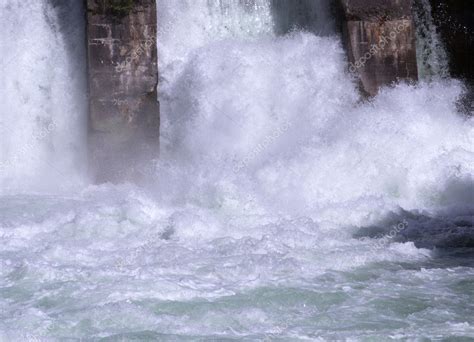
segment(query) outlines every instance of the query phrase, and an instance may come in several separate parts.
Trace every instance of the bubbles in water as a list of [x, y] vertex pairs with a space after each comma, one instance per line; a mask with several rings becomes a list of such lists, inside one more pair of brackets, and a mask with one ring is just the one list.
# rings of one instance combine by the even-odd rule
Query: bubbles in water
[[[472, 259], [436, 260], [437, 253], [421, 248], [452, 241], [458, 226], [465, 230], [473, 223], [472, 179], [474, 164], [474, 121], [457, 114], [455, 102], [462, 90], [460, 82], [448, 80], [385, 88], [372, 101], [362, 101], [350, 77], [339, 38], [323, 32], [306, 26], [309, 17], [322, 14], [312, 6], [320, 2], [297, 1], [299, 8], [314, 9], [306, 14], [295, 9], [284, 15], [289, 2], [250, 0], [158, 0], [160, 87], [163, 121], [161, 159], [141, 171], [150, 180], [144, 188], [131, 184], [90, 186], [71, 197], [26, 195], [0, 196], [0, 278], [5, 290], [0, 298], [0, 339], [96, 338], [149, 340], [246, 339], [384, 339], [389, 335], [404, 339], [473, 335], [472, 302], [459, 300], [472, 294]], [[6, 151], [15, 150], [16, 134], [50, 134], [37, 128], [65, 129], [56, 120], [60, 106], [50, 105], [59, 93], [51, 90], [59, 70], [70, 70], [64, 63], [64, 45], [57, 60], [41, 47], [48, 42], [55, 46], [60, 32], [45, 24], [37, 1], [36, 10], [28, 14], [42, 32], [31, 51], [41, 51], [34, 81], [28, 83], [8, 73], [8, 87], [22, 89], [12, 100], [45, 120], [35, 121], [28, 115], [7, 125], [23, 128], [10, 134]], [[46, 138], [36, 150], [62, 161], [54, 140]], [[14, 2], [12, 18], [18, 18], [21, 2]], [[293, 28], [306, 28], [308, 32], [292, 32]], [[41, 93], [38, 84], [49, 86]], [[6, 28], [16, 32], [11, 22]]]

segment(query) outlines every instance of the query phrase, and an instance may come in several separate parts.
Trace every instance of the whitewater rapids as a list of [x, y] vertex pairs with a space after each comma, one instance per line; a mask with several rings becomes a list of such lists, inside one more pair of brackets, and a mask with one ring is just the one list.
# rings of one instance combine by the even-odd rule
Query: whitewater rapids
[[[138, 186], [131, 180], [122, 184], [87, 185], [87, 171], [73, 167], [83, 158], [85, 147], [80, 135], [66, 134], [87, 125], [80, 117], [81, 104], [60, 100], [63, 93], [81, 95], [83, 88], [65, 38], [83, 39], [77, 32], [66, 32], [51, 19], [53, 8], [42, 0], [32, 12], [41, 30], [34, 46], [2, 40], [2, 47], [15, 43], [26, 51], [34, 48], [40, 65], [16, 58], [7, 69], [30, 67], [36, 72], [28, 78], [19, 72], [7, 72], [2, 95], [10, 100], [1, 105], [3, 133], [0, 208], [0, 341], [98, 340], [223, 341], [384, 340], [457, 337], [474, 338], [474, 230], [474, 121], [458, 112], [456, 104], [464, 88], [458, 80], [442, 79], [383, 89], [375, 99], [361, 102], [354, 80], [350, 77], [339, 37], [330, 30], [333, 24], [323, 1], [315, 1], [310, 9], [319, 25], [289, 28], [289, 9], [269, 0], [176, 1], [158, 0], [158, 40], [162, 126], [161, 158], [136, 171], [143, 175]], [[0, 0], [1, 10], [13, 36], [17, 30], [21, 0]], [[50, 41], [56, 43], [57, 69], [48, 69]], [[57, 89], [58, 79], [63, 84], [75, 84], [70, 91]], [[38, 135], [53, 122], [57, 125], [38, 141]], [[24, 137], [38, 142], [20, 150]], [[6, 57], [25, 54], [5, 48]], [[66, 113], [75, 120], [59, 121]], [[70, 176], [66, 181], [54, 172]], [[45, 158], [28, 158], [41, 153]]]

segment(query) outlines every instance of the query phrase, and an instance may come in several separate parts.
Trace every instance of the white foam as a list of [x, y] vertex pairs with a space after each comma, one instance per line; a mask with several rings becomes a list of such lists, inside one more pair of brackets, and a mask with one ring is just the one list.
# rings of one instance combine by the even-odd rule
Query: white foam
[[[457, 266], [450, 270], [438, 266], [422, 271], [436, 253], [396, 239], [407, 233], [444, 227], [458, 221], [471, 222], [474, 122], [457, 113], [455, 103], [462, 86], [454, 81], [401, 85], [383, 91], [374, 100], [362, 102], [348, 73], [339, 37], [297, 32], [282, 37], [274, 33], [269, 1], [258, 1], [254, 12], [247, 7], [251, 1], [226, 1], [230, 7], [217, 7], [204, 1], [159, 1], [159, 28], [162, 114], [162, 156], [155, 166], [142, 171], [151, 179], [144, 189], [132, 184], [90, 186], [71, 196], [0, 196], [0, 277], [19, 304], [0, 298], [5, 320], [0, 320], [0, 332], [10, 340], [21, 339], [18, 330], [38, 336], [102, 338], [173, 339], [183, 336], [193, 339], [246, 337], [261, 340], [271, 338], [315, 340], [317, 334], [326, 340], [359, 339], [392, 336], [433, 338], [447, 332], [466, 334], [472, 332], [472, 324], [461, 324], [470, 303], [459, 303], [460, 295], [469, 293], [461, 277], [472, 277], [472, 268]], [[381, 239], [354, 239], [358, 227], [378, 223], [386, 235]], [[407, 226], [392, 240], [389, 222], [380, 221], [392, 212], [391, 221], [407, 219]], [[430, 306], [424, 304], [438, 295], [444, 298]], [[242, 24], [228, 15], [245, 17]], [[209, 29], [203, 24], [208, 21], [217, 23]], [[442, 215], [429, 221], [424, 215]]]
[[67, 25], [76, 25], [75, 31], [66, 36], [62, 33], [68, 29], [61, 27], [56, 9], [47, 1], [35, 1], [1, 0], [0, 5], [0, 13], [4, 33], [1, 37], [0, 44], [2, 56], [2, 78], [0, 96], [0, 126], [2, 138], [0, 153], [0, 183], [2, 192], [13, 192], [57, 189], [62, 185], [74, 183], [85, 167], [86, 111], [85, 60], [84, 46], [68, 52], [68, 45], [82, 46], [84, 39], [83, 19], [80, 6], [71, 5], [69, 15], [76, 21]]
[[[372, 101], [360, 104], [355, 86], [345, 71], [344, 53], [337, 37], [323, 38], [306, 33], [297, 33], [281, 38], [262, 38], [256, 41], [227, 38], [193, 50], [188, 54], [182, 71], [163, 89], [162, 104], [164, 120], [164, 159], [182, 168], [174, 174], [173, 182], [186, 184], [185, 195], [205, 201], [209, 194], [223, 192], [232, 197], [234, 191], [251, 193], [259, 203], [277, 212], [310, 216], [318, 220], [329, 220], [333, 222], [360, 224], [398, 207], [408, 209], [424, 209], [441, 204], [435, 197], [455, 178], [469, 183], [473, 170], [474, 121], [457, 113], [455, 103], [462, 91], [462, 85], [454, 81], [422, 83], [416, 86], [401, 84], [392, 89], [385, 89]], [[173, 77], [166, 73], [166, 58], [163, 59], [165, 77]], [[159, 172], [158, 178], [167, 176], [165, 172]], [[170, 182], [157, 179], [160, 185]], [[181, 197], [182, 190], [174, 190]]]

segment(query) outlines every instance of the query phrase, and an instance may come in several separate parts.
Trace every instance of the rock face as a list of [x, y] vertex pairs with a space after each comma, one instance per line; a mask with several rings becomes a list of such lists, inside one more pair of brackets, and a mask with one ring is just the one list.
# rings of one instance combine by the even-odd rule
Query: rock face
[[380, 87], [401, 80], [416, 81], [418, 77], [417, 70], [415, 30], [411, 9], [411, 0], [339, 0], [341, 14], [342, 18], [341, 23], [344, 43], [350, 64], [349, 71], [360, 78], [362, 91], [370, 96], [374, 96]]
[[91, 164], [95, 166], [95, 174], [97, 181], [111, 181], [132, 174], [134, 165], [138, 162], [141, 156], [158, 154], [159, 126], [159, 105], [156, 92], [158, 80], [156, 37], [156, 0], [87, 0], [87, 33], [90, 110], [90, 126]]

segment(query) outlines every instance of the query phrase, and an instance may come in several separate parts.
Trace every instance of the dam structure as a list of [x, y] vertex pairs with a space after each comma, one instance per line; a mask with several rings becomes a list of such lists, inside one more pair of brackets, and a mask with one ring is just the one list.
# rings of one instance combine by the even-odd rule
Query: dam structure
[[470, 1], [426, 0], [366, 0], [0, 0], [1, 48], [0, 119], [0, 341], [301, 341], [472, 340], [474, 333], [473, 281], [474, 277], [474, 119], [470, 112], [471, 58]]

